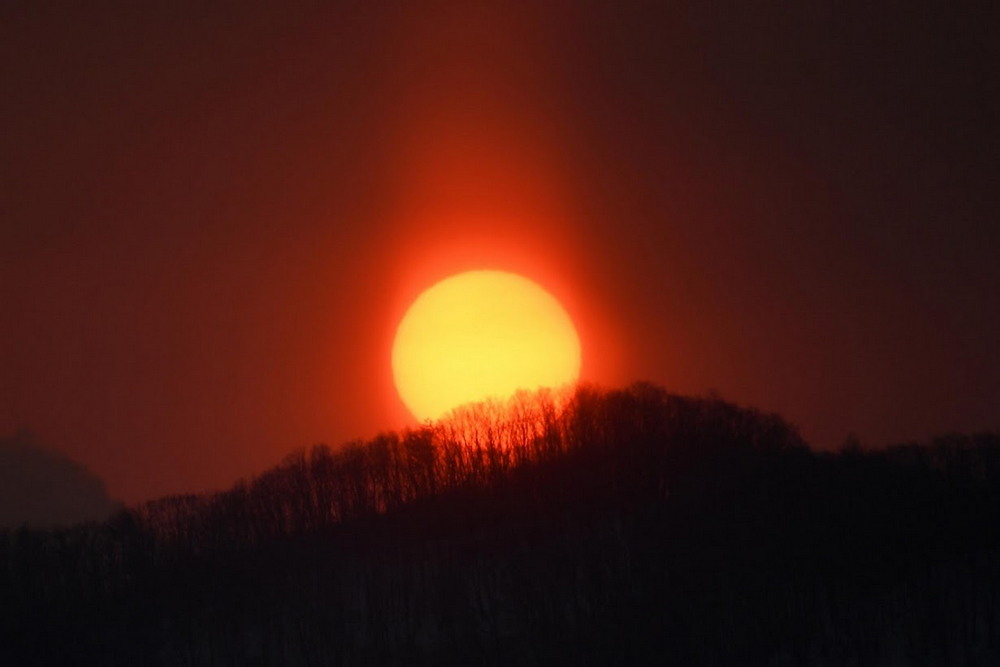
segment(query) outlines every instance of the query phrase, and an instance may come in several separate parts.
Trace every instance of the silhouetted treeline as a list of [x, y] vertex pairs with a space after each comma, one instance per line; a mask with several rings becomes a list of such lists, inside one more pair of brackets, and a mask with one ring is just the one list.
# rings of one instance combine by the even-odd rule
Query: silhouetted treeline
[[203, 665], [476, 664], [928, 664], [998, 664], [1000, 654], [1000, 436], [956, 436], [874, 452], [853, 445], [836, 454], [814, 454], [782, 418], [715, 399], [676, 396], [642, 383], [610, 393], [586, 387], [569, 396], [521, 394], [509, 403], [471, 405], [437, 424], [330, 449], [324, 445], [296, 453], [271, 470], [223, 493], [165, 498], [122, 512], [110, 522], [65, 530], [0, 532], [0, 664]]

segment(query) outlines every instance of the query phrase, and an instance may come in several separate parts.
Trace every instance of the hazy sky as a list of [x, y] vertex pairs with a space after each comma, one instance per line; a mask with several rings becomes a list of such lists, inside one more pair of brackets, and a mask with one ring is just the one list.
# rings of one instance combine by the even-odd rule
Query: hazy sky
[[195, 3], [5, 3], [0, 20], [0, 435], [26, 429], [104, 478], [111, 494], [131, 502], [168, 493], [220, 488], [271, 465], [293, 448], [366, 436], [409, 423], [390, 381], [389, 350], [395, 325], [410, 300], [433, 281], [465, 268], [506, 268], [536, 279], [561, 299], [581, 329], [585, 379], [611, 386], [646, 378], [683, 394], [715, 390], [726, 398], [783, 413], [818, 447], [835, 447], [850, 431], [875, 444], [958, 430], [1000, 429], [1000, 291], [998, 26], [994, 16], [886, 3], [785, 2], [595, 3], [362, 2], [212, 6]]

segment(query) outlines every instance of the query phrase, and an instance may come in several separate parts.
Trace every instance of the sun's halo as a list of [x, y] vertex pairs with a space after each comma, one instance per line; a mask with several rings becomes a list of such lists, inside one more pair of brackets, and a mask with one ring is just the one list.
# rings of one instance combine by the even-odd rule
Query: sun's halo
[[577, 381], [581, 365], [581, 345], [577, 331], [569, 315], [557, 299], [533, 281], [514, 273], [492, 270], [479, 270], [456, 274], [429, 287], [413, 302], [398, 325], [392, 349], [392, 368], [396, 387], [407, 409], [419, 420], [437, 419], [462, 404], [488, 399], [506, 399], [519, 390], [531, 391], [544, 387], [562, 387]]

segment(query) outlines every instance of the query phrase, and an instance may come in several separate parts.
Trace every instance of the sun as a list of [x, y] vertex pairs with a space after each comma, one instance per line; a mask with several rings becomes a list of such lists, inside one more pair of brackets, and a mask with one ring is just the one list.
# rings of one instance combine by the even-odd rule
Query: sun
[[480, 270], [456, 274], [429, 287], [415, 300], [399, 323], [392, 349], [392, 368], [396, 387], [404, 403], [418, 420], [434, 420], [461, 404], [492, 398], [506, 399], [520, 389], [533, 390], [544, 387], [560, 387], [577, 381], [581, 365], [581, 343], [574, 324], [558, 300], [533, 281], [513, 273], [491, 270]]

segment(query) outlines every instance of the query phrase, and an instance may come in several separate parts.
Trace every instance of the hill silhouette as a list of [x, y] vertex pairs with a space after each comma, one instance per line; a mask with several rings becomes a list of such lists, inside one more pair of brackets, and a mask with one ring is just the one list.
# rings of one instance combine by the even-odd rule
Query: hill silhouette
[[834, 454], [813, 453], [783, 418], [713, 398], [681, 397], [646, 383], [611, 392], [585, 387], [568, 396], [541, 393], [466, 407], [438, 423], [332, 449], [322, 445], [294, 453], [273, 469], [220, 493], [165, 498], [122, 512], [109, 522], [61, 530], [0, 532], [0, 663], [133, 665], [568, 664], [786, 665], [801, 664], [997, 664], [1000, 649], [1000, 436], [955, 436], [873, 452], [854, 445]]
[[87, 521], [104, 520], [120, 509], [120, 504], [109, 497], [103, 481], [83, 466], [58, 452], [40, 445], [30, 432], [21, 432], [8, 437], [0, 437], [0, 528], [15, 528], [25, 524], [38, 528], [70, 525]]

